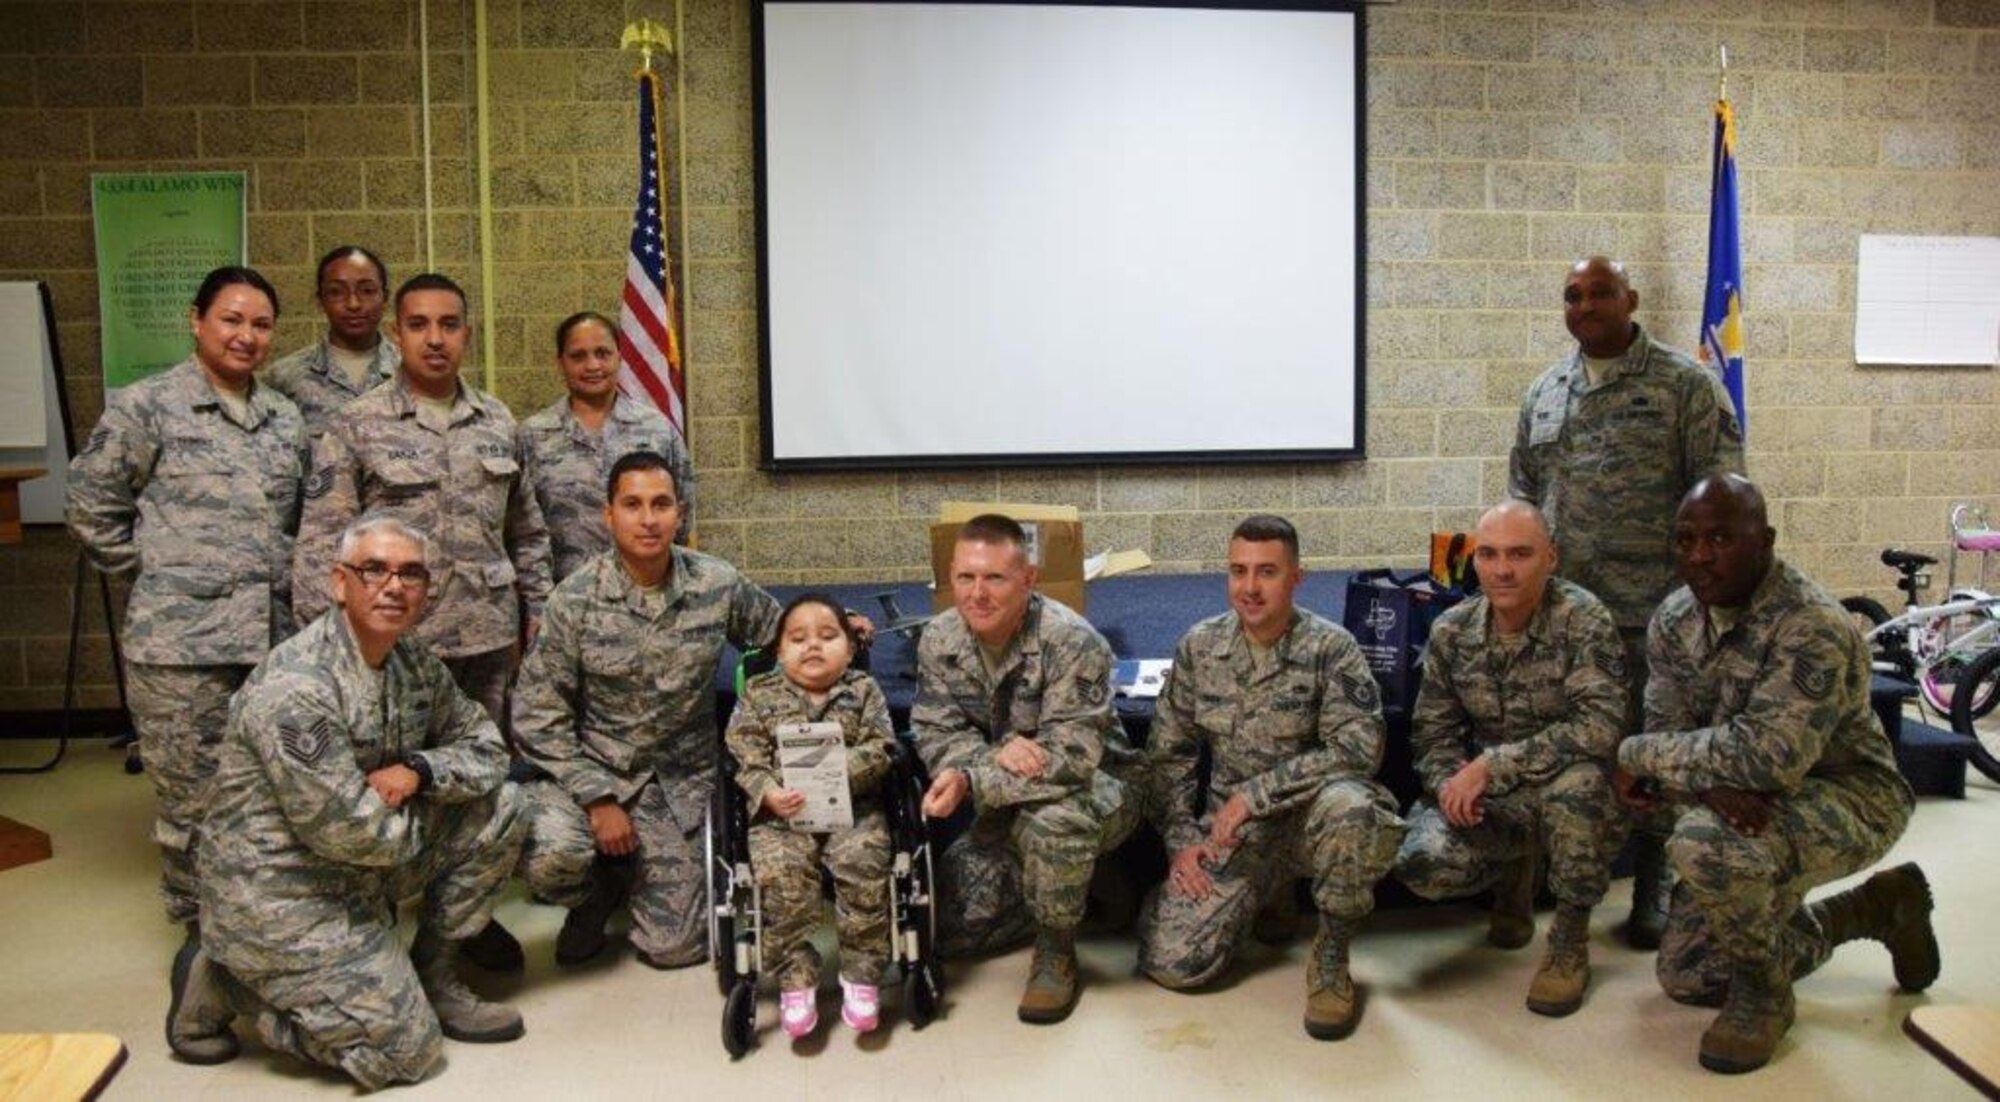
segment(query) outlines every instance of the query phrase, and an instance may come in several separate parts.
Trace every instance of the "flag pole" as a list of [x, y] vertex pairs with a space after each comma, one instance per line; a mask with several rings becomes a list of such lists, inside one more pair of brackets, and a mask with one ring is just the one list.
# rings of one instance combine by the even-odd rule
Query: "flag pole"
[[1727, 94], [1728, 47], [1725, 43], [1718, 46], [1719, 56], [1718, 83], [1717, 100], [1727, 100]]

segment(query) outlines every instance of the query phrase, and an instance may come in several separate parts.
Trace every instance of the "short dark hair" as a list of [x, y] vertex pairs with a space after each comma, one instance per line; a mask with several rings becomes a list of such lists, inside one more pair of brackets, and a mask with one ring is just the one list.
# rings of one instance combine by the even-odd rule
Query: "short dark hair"
[[783, 607], [772, 638], [771, 648], [774, 655], [782, 640], [786, 625], [794, 612], [801, 607], [817, 604], [830, 610], [841, 627], [857, 657], [861, 649], [862, 644], [858, 631], [849, 619], [845, 607], [830, 595], [822, 592], [808, 592], [794, 597]]
[[1019, 522], [1003, 514], [989, 513], [975, 516], [963, 522], [957, 535], [957, 542], [976, 542], [994, 544], [1010, 544], [1025, 550], [1028, 543], [1027, 534]]
[[571, 315], [560, 322], [555, 331], [555, 351], [560, 358], [566, 347], [567, 339], [576, 327], [586, 322], [594, 322], [604, 327], [609, 334], [616, 340], [619, 328], [606, 317], [596, 311], [582, 311]]
[[664, 457], [658, 453], [647, 449], [641, 449], [627, 453], [614, 462], [607, 477], [606, 486], [606, 503], [615, 499], [618, 485], [625, 474], [634, 471], [662, 471], [666, 473], [678, 499], [681, 493], [676, 474]]
[[449, 277], [439, 273], [426, 272], [411, 277], [398, 288], [394, 296], [393, 311], [399, 317], [401, 305], [407, 295], [421, 291], [447, 291], [456, 295], [461, 303], [461, 308], [469, 313], [469, 302], [463, 288]]
[[271, 303], [274, 319], [280, 310], [278, 294], [270, 282], [255, 269], [244, 266], [223, 266], [211, 270], [204, 278], [195, 292], [192, 304], [197, 316], [204, 316], [222, 290], [233, 285], [248, 285], [264, 294]]
[[1300, 560], [1299, 538], [1295, 527], [1284, 518], [1270, 514], [1257, 514], [1246, 518], [1235, 527], [1230, 539], [1254, 542], [1279, 541], [1285, 545], [1294, 564]]
[[316, 287], [325, 280], [327, 269], [336, 262], [349, 256], [358, 255], [375, 267], [379, 281], [386, 287], [389, 282], [389, 275], [384, 262], [372, 251], [360, 245], [340, 245], [331, 250], [322, 257], [318, 264], [315, 283]]

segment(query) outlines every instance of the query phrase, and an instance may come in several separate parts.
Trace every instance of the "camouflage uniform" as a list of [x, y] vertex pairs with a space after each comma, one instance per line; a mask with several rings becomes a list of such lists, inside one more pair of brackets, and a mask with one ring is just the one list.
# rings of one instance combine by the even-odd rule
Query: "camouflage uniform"
[[[746, 794], [750, 811], [749, 853], [762, 896], [766, 962], [781, 990], [811, 990], [817, 986], [822, 960], [809, 939], [821, 912], [821, 864], [834, 882], [841, 976], [853, 982], [879, 986], [889, 955], [889, 907], [890, 843], [880, 795], [889, 775], [892, 728], [886, 703], [878, 685], [865, 673], [849, 669], [819, 707], [779, 670], [751, 679], [733, 713], [724, 738], [739, 767], [735, 779]], [[837, 721], [843, 728], [855, 825], [825, 834], [802, 833], [760, 809], [766, 793], [783, 786], [776, 758], [776, 728], [786, 724]]]
[[526, 785], [531, 821], [521, 872], [538, 898], [575, 908], [589, 897], [597, 848], [584, 805], [609, 797], [626, 807], [638, 840], [638, 871], [631, 898], [633, 946], [659, 962], [692, 963], [706, 956], [705, 879], [701, 837], [715, 781], [718, 742], [713, 681], [725, 640], [745, 649], [767, 643], [775, 632], [780, 606], [722, 559], [674, 546], [670, 578], [656, 610], [626, 573], [615, 551], [596, 556], [562, 582], [551, 597], [540, 634], [524, 660], [514, 699], [514, 731], [522, 752], [554, 778]]
[[536, 617], [551, 585], [548, 536], [532, 485], [522, 476], [512, 416], [499, 400], [461, 383], [447, 426], [438, 426], [417, 405], [400, 377], [377, 387], [336, 414], [315, 447], [293, 570], [299, 616], [307, 621], [326, 608], [330, 597], [326, 574], [342, 529], [367, 512], [390, 514], [432, 537], [437, 551], [427, 613], [412, 634], [451, 668], [461, 687], [503, 724], [507, 652], [518, 641], [523, 603], [530, 618]]
[[[1637, 776], [1661, 781], [1679, 812], [1667, 851], [1681, 878], [1656, 966], [1667, 993], [1686, 1000], [1712, 999], [1727, 983], [1733, 965], [1788, 964], [1795, 978], [1822, 964], [1832, 947], [1817, 918], [1800, 903], [1810, 888], [1861, 870], [1879, 859], [1904, 830], [1915, 803], [1869, 700], [1870, 668], [1866, 646], [1851, 620], [1827, 592], [1786, 563], [1775, 561], [1732, 627], [1713, 639], [1707, 611], [1685, 587], [1672, 593], [1655, 616], [1649, 636], [1653, 673], [1646, 690], [1648, 733], [1628, 739], [1619, 747], [1618, 764]], [[1779, 795], [1769, 828], [1757, 838], [1742, 834], [1693, 797], [1720, 786]]]
[[274, 643], [292, 633], [290, 560], [305, 460], [299, 412], [282, 394], [253, 382], [248, 395], [249, 423], [240, 422], [192, 359], [112, 394], [104, 414], [67, 471], [67, 526], [99, 568], [109, 573], [135, 573], [121, 640], [129, 671], [127, 702], [159, 804], [153, 832], [163, 857], [162, 891], [171, 920], [192, 921], [197, 907], [193, 840], [231, 694]]
[[1670, 535], [1682, 496], [1708, 474], [1743, 470], [1743, 434], [1732, 403], [1717, 377], [1681, 352], [1655, 342], [1636, 324], [1634, 340], [1600, 383], [1590, 385], [1580, 349], [1542, 373], [1525, 396], [1510, 459], [1510, 494], [1540, 506], [1560, 548], [1559, 574], [1599, 598], [1612, 613], [1626, 648], [1626, 666], [1635, 674], [1628, 690], [1628, 730], [1637, 729], [1645, 675], [1645, 631], [1652, 612], [1678, 582]]
[[352, 384], [345, 372], [334, 366], [327, 338], [323, 338], [272, 362], [263, 370], [264, 381], [297, 404], [303, 417], [308, 441], [315, 441], [326, 429], [334, 414], [363, 394], [395, 376], [401, 363], [400, 349], [392, 340], [379, 339], [368, 373], [359, 388]]
[[[1269, 666], [1261, 669], [1233, 611], [1201, 621], [1182, 638], [1154, 719], [1146, 755], [1150, 810], [1171, 854], [1208, 839], [1209, 821], [1230, 797], [1241, 794], [1251, 807], [1239, 844], [1211, 874], [1213, 890], [1199, 901], [1165, 889], [1156, 893], [1142, 920], [1139, 970], [1167, 987], [1202, 986], [1223, 973], [1261, 901], [1278, 882], [1311, 875], [1317, 908], [1338, 920], [1357, 921], [1372, 911], [1374, 885], [1389, 869], [1404, 829], [1392, 794], [1371, 779], [1383, 756], [1384, 729], [1377, 686], [1351, 634], [1315, 614], [1299, 608], [1285, 634], [1270, 649]], [[1197, 758], [1205, 745], [1213, 757], [1205, 801], [1198, 789]]]
[[[496, 727], [479, 707], [456, 688], [444, 666], [408, 637], [397, 643], [374, 681], [367, 671], [344, 614], [324, 616], [273, 652], [250, 678], [232, 705], [229, 732], [217, 755], [215, 795], [201, 836], [203, 947], [231, 975], [230, 999], [268, 1047], [317, 1064], [338, 1067], [368, 1089], [420, 1079], [438, 1062], [440, 1025], [395, 931], [398, 901], [421, 894], [420, 928], [456, 942], [483, 928], [515, 862], [523, 824], [516, 788], [503, 782], [508, 758]], [[390, 809], [366, 782], [367, 772], [414, 758], [428, 766], [430, 781], [399, 809]]]
[[[968, 776], [974, 824], [943, 851], [939, 861], [939, 949], [946, 955], [1001, 949], [1041, 930], [1072, 931], [1082, 916], [1094, 859], [1122, 842], [1139, 819], [1139, 806], [1113, 772], [1129, 768], [1135, 759], [1111, 710], [1110, 649], [1100, 635], [1074, 611], [1036, 594], [993, 677], [987, 674], [977, 641], [954, 608], [937, 617], [922, 635], [918, 656], [919, 690], [910, 718], [916, 747], [933, 777], [956, 767]], [[1033, 739], [1051, 760], [1042, 778], [1020, 778], [994, 761], [999, 747], [1014, 734]]]
[[[1622, 818], [1608, 776], [1624, 725], [1626, 695], [1623, 649], [1610, 613], [1591, 594], [1573, 583], [1552, 578], [1515, 651], [1496, 634], [1487, 600], [1478, 596], [1447, 611], [1432, 628], [1411, 734], [1416, 767], [1427, 798], [1413, 818], [1397, 862], [1398, 877], [1420, 896], [1436, 899], [1469, 895], [1493, 886], [1510, 862], [1537, 848], [1549, 858], [1549, 888], [1559, 901], [1590, 909], [1600, 900], [1608, 885], [1609, 867], [1622, 840]], [[1469, 829], [1450, 826], [1436, 804], [1438, 793], [1463, 765], [1482, 752], [1491, 764], [1491, 778], [1483, 803], [1485, 820]]]
[[566, 397], [520, 422], [521, 451], [550, 533], [556, 581], [568, 576], [592, 556], [612, 547], [603, 513], [606, 501], [606, 480], [615, 461], [632, 452], [649, 451], [664, 457], [672, 469], [682, 510], [676, 541], [684, 543], [692, 524], [695, 480], [693, 465], [678, 434], [660, 412], [619, 395], [599, 432], [589, 431], [576, 420]]

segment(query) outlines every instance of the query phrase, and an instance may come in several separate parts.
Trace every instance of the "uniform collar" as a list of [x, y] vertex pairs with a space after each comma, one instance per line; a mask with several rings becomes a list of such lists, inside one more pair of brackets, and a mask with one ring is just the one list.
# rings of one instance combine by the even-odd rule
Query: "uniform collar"
[[[474, 391], [460, 378], [458, 382], [450, 412], [450, 424], [456, 426], [469, 420], [481, 413], [481, 407], [474, 399]], [[394, 379], [390, 398], [393, 411], [400, 417], [415, 418], [418, 410], [417, 399], [407, 381], [399, 373]]]
[[[170, 377], [186, 407], [191, 410], [212, 408], [231, 423], [236, 424], [229, 409], [196, 360], [191, 357], [172, 369]], [[242, 427], [254, 431], [276, 412], [276, 408], [254, 375], [245, 393], [251, 424]]]
[[[1552, 577], [1547, 580], [1542, 597], [1523, 634], [1529, 642], [1539, 647], [1549, 644], [1551, 633], [1552, 608], [1560, 602], [1559, 579]], [[1481, 594], [1478, 613], [1467, 629], [1468, 643], [1476, 647], [1483, 648], [1502, 635], [1493, 629], [1494, 612], [1489, 599]]]
[[850, 666], [833, 686], [829, 688], [826, 701], [822, 705], [814, 706], [805, 688], [794, 683], [779, 670], [772, 671], [776, 682], [794, 701], [810, 714], [825, 715], [840, 698], [858, 695], [859, 680], [864, 675]]
[[[615, 546], [600, 555], [595, 592], [601, 602], [621, 604], [637, 615], [647, 617], [647, 611], [641, 589], [625, 570]], [[671, 565], [664, 589], [665, 600], [662, 608], [671, 609], [681, 604], [688, 588], [690, 571], [697, 569], [693, 560], [683, 548], [675, 545], [670, 548]]]
[[[1731, 631], [1750, 622], [1764, 618], [1772, 606], [1784, 600], [1790, 585], [1787, 579], [1781, 576], [1788, 573], [1788, 568], [1782, 559], [1774, 555], [1770, 568], [1754, 589], [1748, 601], [1736, 609], [1736, 619]], [[1697, 598], [1696, 604], [1700, 606], [1703, 614], [1700, 622], [1705, 631], [1708, 622], [1708, 606], [1701, 604]]]
[[[1611, 361], [1600, 387], [1605, 386], [1627, 377], [1642, 374], [1648, 369], [1652, 347], [1651, 341], [1641, 325], [1635, 322], [1633, 326], [1633, 340], [1619, 357]], [[1582, 348], [1578, 346], [1572, 353], [1567, 364], [1566, 382], [1571, 390], [1580, 392], [1589, 386]]]
[[[1238, 659], [1249, 663], [1252, 654], [1251, 643], [1243, 627], [1240, 614], [1233, 610], [1228, 614], [1230, 629], [1214, 641], [1212, 653], [1214, 657], [1233, 661]], [[1295, 606], [1291, 611], [1291, 620], [1285, 631], [1269, 647], [1281, 666], [1288, 663], [1296, 643], [1306, 626], [1307, 618], [1302, 610]]]

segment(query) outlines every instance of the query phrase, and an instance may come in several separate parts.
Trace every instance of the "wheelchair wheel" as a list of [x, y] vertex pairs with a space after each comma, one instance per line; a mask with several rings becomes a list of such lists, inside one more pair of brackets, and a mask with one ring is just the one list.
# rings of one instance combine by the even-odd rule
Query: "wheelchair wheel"
[[1973, 739], [1970, 754], [1971, 763], [1990, 779], [2000, 780], [2000, 731], [1990, 724], [1981, 732], [1978, 722], [1992, 712], [2000, 700], [2000, 646], [1983, 652], [1963, 669], [1953, 691], [1950, 714], [1952, 729]]
[[943, 1003], [944, 982], [941, 968], [935, 960], [929, 960], [913, 969], [908, 980], [906, 995], [909, 1019], [915, 1029], [922, 1029], [936, 1019]]
[[722, 1043], [732, 1058], [740, 1058], [752, 1047], [755, 1037], [755, 985], [745, 979], [730, 988], [725, 1004], [722, 1020]]
[[719, 994], [727, 996], [735, 987], [739, 978], [736, 967], [735, 945], [736, 927], [729, 871], [724, 859], [717, 853], [716, 820], [713, 815], [704, 830], [704, 847], [707, 872], [709, 946]]

